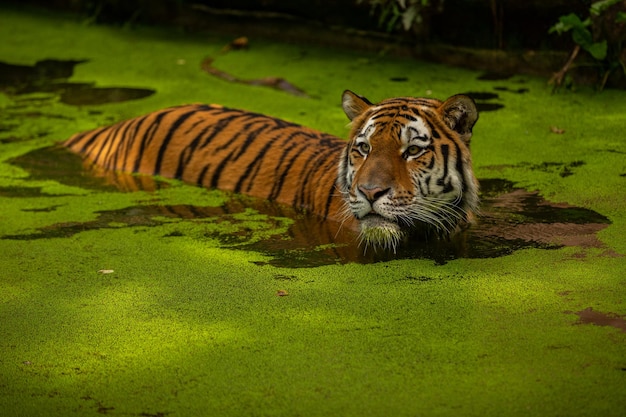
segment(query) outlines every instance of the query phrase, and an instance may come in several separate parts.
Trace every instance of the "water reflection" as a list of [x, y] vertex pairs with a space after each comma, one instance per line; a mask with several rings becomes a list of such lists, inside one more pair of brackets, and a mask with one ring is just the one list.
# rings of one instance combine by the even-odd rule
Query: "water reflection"
[[[429, 259], [441, 264], [456, 258], [484, 258], [508, 255], [519, 249], [530, 248], [552, 249], [567, 246], [600, 247], [601, 243], [595, 234], [610, 223], [607, 218], [591, 210], [547, 201], [537, 194], [514, 186], [511, 182], [499, 179], [481, 180], [482, 199], [481, 214], [475, 226], [448, 239], [429, 241], [416, 239], [405, 244], [396, 253], [365, 251], [359, 246], [357, 232], [341, 227], [338, 223], [321, 220], [288, 207], [248, 197], [232, 195], [227, 204], [220, 207], [206, 207], [183, 205], [142, 204], [117, 210], [104, 210], [97, 213], [97, 219], [89, 222], [53, 224], [28, 234], [2, 236], [3, 239], [25, 239], [62, 238], [88, 230], [116, 227], [158, 227], [169, 221], [164, 219], [192, 220], [205, 225], [227, 224], [229, 227], [206, 227], [203, 237], [219, 240], [221, 246], [262, 252], [271, 256], [270, 264], [292, 267], [304, 267], [351, 262], [365, 263], [395, 259]], [[138, 190], [154, 190], [169, 186], [167, 182], [159, 181], [151, 177], [108, 172], [84, 167], [80, 158], [62, 147], [39, 149], [10, 161], [30, 173], [31, 178], [54, 180], [67, 185], [100, 190], [132, 192]], [[254, 238], [256, 232], [245, 225], [245, 218], [239, 215], [251, 211], [267, 215], [265, 230], [284, 230], [280, 219], [289, 218], [294, 220], [286, 235], [277, 233], [261, 240]], [[0, 193], [11, 198], [32, 197], [35, 189], [5, 188]], [[182, 230], [164, 232], [163, 238], [176, 238], [186, 235]]]

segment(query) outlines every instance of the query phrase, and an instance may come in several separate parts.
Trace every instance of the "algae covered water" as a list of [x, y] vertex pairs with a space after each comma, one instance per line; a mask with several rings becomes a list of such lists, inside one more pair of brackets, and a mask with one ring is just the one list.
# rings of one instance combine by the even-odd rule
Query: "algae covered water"
[[[327, 264], [354, 262], [364, 263], [396, 259], [431, 259], [438, 263], [460, 258], [487, 258], [508, 255], [519, 249], [530, 248], [554, 249], [566, 246], [603, 247], [595, 234], [610, 224], [609, 219], [589, 209], [548, 202], [535, 192], [529, 192], [515, 186], [512, 182], [498, 179], [486, 179], [481, 182], [481, 213], [472, 227], [450, 238], [427, 241], [421, 240], [405, 244], [396, 251], [369, 251], [359, 243], [356, 233], [342, 229], [341, 224], [320, 219], [281, 205], [244, 196], [230, 195], [227, 204], [218, 207], [185, 205], [142, 204], [115, 210], [99, 211], [97, 219], [86, 222], [51, 224], [32, 233], [0, 236], [3, 239], [38, 239], [68, 237], [83, 231], [107, 228], [112, 223], [129, 227], [161, 226], [164, 221], [219, 224], [226, 221], [235, 222], [233, 216], [251, 210], [267, 217], [269, 228], [286, 220], [290, 225], [286, 232], [280, 226], [275, 233], [259, 241], [252, 230], [216, 230], [210, 226], [204, 237], [217, 239], [223, 247], [246, 250], [255, 250], [272, 256], [272, 265], [292, 267], [309, 267]], [[62, 184], [100, 190], [131, 191], [151, 191], [173, 185], [165, 181], [145, 176], [99, 170], [83, 165], [80, 158], [63, 148], [57, 146], [39, 149], [9, 161], [29, 173], [30, 178], [55, 180]], [[29, 196], [33, 189], [5, 188], [1, 193], [16, 198]], [[168, 236], [185, 237], [185, 232], [168, 232]], [[57, 205], [46, 208], [34, 209], [40, 211], [55, 210]]]
[[[85, 25], [76, 18], [1, 8], [0, 19], [0, 209], [0, 406], [7, 415], [192, 415], [499, 416], [588, 415], [621, 416], [626, 402], [626, 334], [624, 330], [626, 197], [625, 92], [608, 90], [600, 94], [585, 88], [553, 94], [542, 79], [519, 75], [503, 79], [476, 72], [390, 56], [250, 39], [247, 49], [220, 53], [233, 37], [216, 34], [190, 35], [153, 28], [120, 28]], [[207, 102], [264, 113], [345, 137], [348, 131], [338, 98], [348, 88], [374, 100], [403, 95], [441, 97], [468, 92], [476, 98], [481, 114], [472, 139], [473, 162], [481, 183], [483, 204], [478, 224], [454, 240], [414, 245], [399, 253], [362, 253], [351, 236], [290, 208], [165, 179], [94, 172], [56, 145], [75, 133], [177, 104]]]

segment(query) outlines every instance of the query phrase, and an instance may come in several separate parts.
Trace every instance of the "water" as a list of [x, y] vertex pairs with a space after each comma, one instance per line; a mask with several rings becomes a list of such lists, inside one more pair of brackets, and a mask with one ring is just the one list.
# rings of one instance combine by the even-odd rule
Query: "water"
[[147, 97], [155, 93], [155, 90], [138, 88], [114, 87], [95, 87], [95, 83], [77, 83], [68, 81], [73, 75], [75, 66], [87, 61], [84, 60], [68, 60], [47, 59], [36, 62], [33, 66], [23, 65], [18, 65], [0, 61], [0, 91], [15, 96], [33, 93], [50, 93], [59, 96], [59, 101], [71, 105], [87, 105], [112, 103]]
[[[99, 211], [95, 220], [79, 223], [62, 223], [50, 225], [31, 233], [0, 236], [3, 239], [44, 239], [68, 237], [87, 230], [126, 227], [158, 227], [174, 219], [200, 222], [209, 226], [203, 237], [218, 240], [223, 247], [256, 251], [272, 256], [271, 265], [293, 267], [306, 267], [351, 262], [367, 263], [397, 259], [430, 259], [440, 264], [459, 258], [490, 258], [508, 255], [518, 250], [529, 248], [554, 249], [566, 246], [602, 247], [595, 234], [611, 223], [607, 218], [594, 211], [565, 204], [553, 204], [534, 192], [529, 192], [503, 179], [482, 179], [481, 184], [482, 200], [481, 213], [475, 225], [449, 239], [429, 241], [410, 241], [395, 252], [366, 250], [358, 245], [358, 237], [355, 232], [342, 228], [339, 224], [301, 213], [291, 208], [261, 200], [231, 194], [228, 202], [220, 207], [206, 207], [181, 204], [139, 204], [121, 209]], [[145, 176], [86, 170], [80, 158], [60, 146], [36, 150], [14, 159], [10, 162], [27, 171], [34, 180], [54, 180], [67, 185], [104, 191], [132, 192], [139, 190], [150, 191], [169, 186], [167, 182]], [[278, 232], [260, 240], [256, 239], [256, 230], [249, 229], [238, 214], [251, 209], [257, 213], [267, 215], [265, 230], [283, 230], [280, 219], [289, 218], [294, 221], [286, 235]], [[4, 197], [47, 197], [36, 188], [16, 187], [3, 187], [0, 192]], [[163, 238], [175, 238], [185, 236], [185, 231], [164, 232]], [[213, 227], [221, 223], [228, 224], [225, 228]], [[39, 210], [55, 210], [54, 205]]]
[[[409, 242], [394, 252], [366, 250], [358, 245], [358, 237], [355, 232], [342, 228], [340, 224], [305, 215], [291, 208], [232, 194], [223, 207], [203, 207], [178, 204], [142, 204], [117, 210], [98, 211], [96, 220], [80, 223], [59, 223], [42, 228], [33, 233], [0, 236], [4, 239], [47, 239], [68, 237], [83, 231], [119, 227], [158, 227], [171, 220], [194, 221], [213, 226], [223, 224], [229, 227], [207, 227], [204, 237], [219, 241], [221, 246], [262, 252], [271, 256], [269, 263], [282, 266], [301, 267], [350, 262], [366, 263], [394, 259], [430, 259], [440, 264], [459, 258], [486, 258], [504, 256], [525, 248], [555, 249], [564, 246], [602, 246], [594, 234], [611, 223], [606, 217], [587, 209], [548, 202], [536, 193], [526, 191], [505, 180], [483, 178], [481, 182], [482, 198], [481, 216], [473, 227], [449, 239], [429, 241], [417, 240]], [[30, 66], [0, 62], [0, 90], [14, 97], [36, 92], [57, 95], [62, 103], [73, 105], [101, 104], [135, 99], [152, 95], [154, 90], [133, 88], [95, 87], [94, 83], [69, 83], [75, 67], [86, 61], [47, 59]], [[59, 146], [36, 150], [11, 161], [23, 169], [35, 180], [53, 180], [76, 187], [117, 192], [152, 191], [169, 186], [167, 182], [144, 176], [115, 173], [84, 167], [80, 158]], [[287, 217], [294, 221], [286, 236], [280, 232], [258, 241], [256, 231], [246, 227], [238, 214], [250, 209], [267, 216], [265, 230], [284, 230], [279, 219]], [[492, 92], [470, 91], [465, 93], [475, 99], [480, 112], [502, 110], [499, 94]], [[37, 187], [1, 187], [0, 195], [7, 197], [48, 197]], [[577, 161], [569, 164], [545, 163], [525, 167], [532, 170], [557, 171], [562, 178], [571, 175], [573, 169], [584, 162]], [[522, 94], [528, 92], [528, 88], [495, 87], [495, 91]], [[163, 238], [183, 237], [185, 231], [164, 232]], [[508, 79], [502, 75], [485, 74], [483, 79]], [[392, 82], [407, 82], [407, 77], [391, 77]], [[58, 207], [53, 204], [37, 211], [53, 211]]]

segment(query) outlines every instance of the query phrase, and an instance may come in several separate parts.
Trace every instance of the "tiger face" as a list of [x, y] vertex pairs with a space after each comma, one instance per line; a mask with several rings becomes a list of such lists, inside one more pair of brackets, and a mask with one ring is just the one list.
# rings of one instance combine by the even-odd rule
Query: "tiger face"
[[366, 246], [385, 247], [394, 250], [398, 244], [418, 231], [446, 236], [455, 231], [459, 225], [469, 222], [478, 205], [478, 184], [472, 169], [469, 145], [473, 127], [479, 115], [472, 99], [463, 95], [456, 95], [443, 102], [434, 99], [414, 98], [393, 98], [374, 104], [350, 91], [344, 91], [342, 99], [343, 108], [351, 123], [349, 143], [341, 156], [337, 183], [349, 208], [349, 214], [358, 220], [361, 239]]

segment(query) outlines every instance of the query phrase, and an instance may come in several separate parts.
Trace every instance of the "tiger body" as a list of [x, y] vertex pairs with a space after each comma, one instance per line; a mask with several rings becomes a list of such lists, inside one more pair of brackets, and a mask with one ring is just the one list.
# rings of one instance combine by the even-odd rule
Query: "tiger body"
[[417, 229], [434, 230], [439, 235], [452, 233], [459, 225], [469, 222], [478, 205], [478, 186], [472, 170], [468, 143], [477, 114], [473, 101], [465, 96], [453, 96], [445, 102], [433, 99], [409, 98], [393, 98], [375, 104], [347, 90], [343, 96], [343, 109], [351, 121], [351, 133], [348, 141], [295, 124], [259, 114], [212, 105], [186, 105], [161, 110], [113, 125], [74, 135], [63, 144], [98, 166], [108, 169], [174, 178], [202, 186], [241, 193], [301, 208], [324, 218], [355, 225], [360, 231], [363, 243], [370, 246], [394, 248]]
[[64, 144], [73, 151], [86, 156], [91, 162], [106, 169], [175, 178], [205, 187], [237, 192], [302, 208], [327, 218], [336, 218], [336, 213], [340, 211], [341, 200], [330, 197], [336, 193], [335, 186], [338, 157], [346, 141], [292, 123], [258, 114], [212, 105], [186, 105], [161, 110], [107, 127], [75, 135]]

